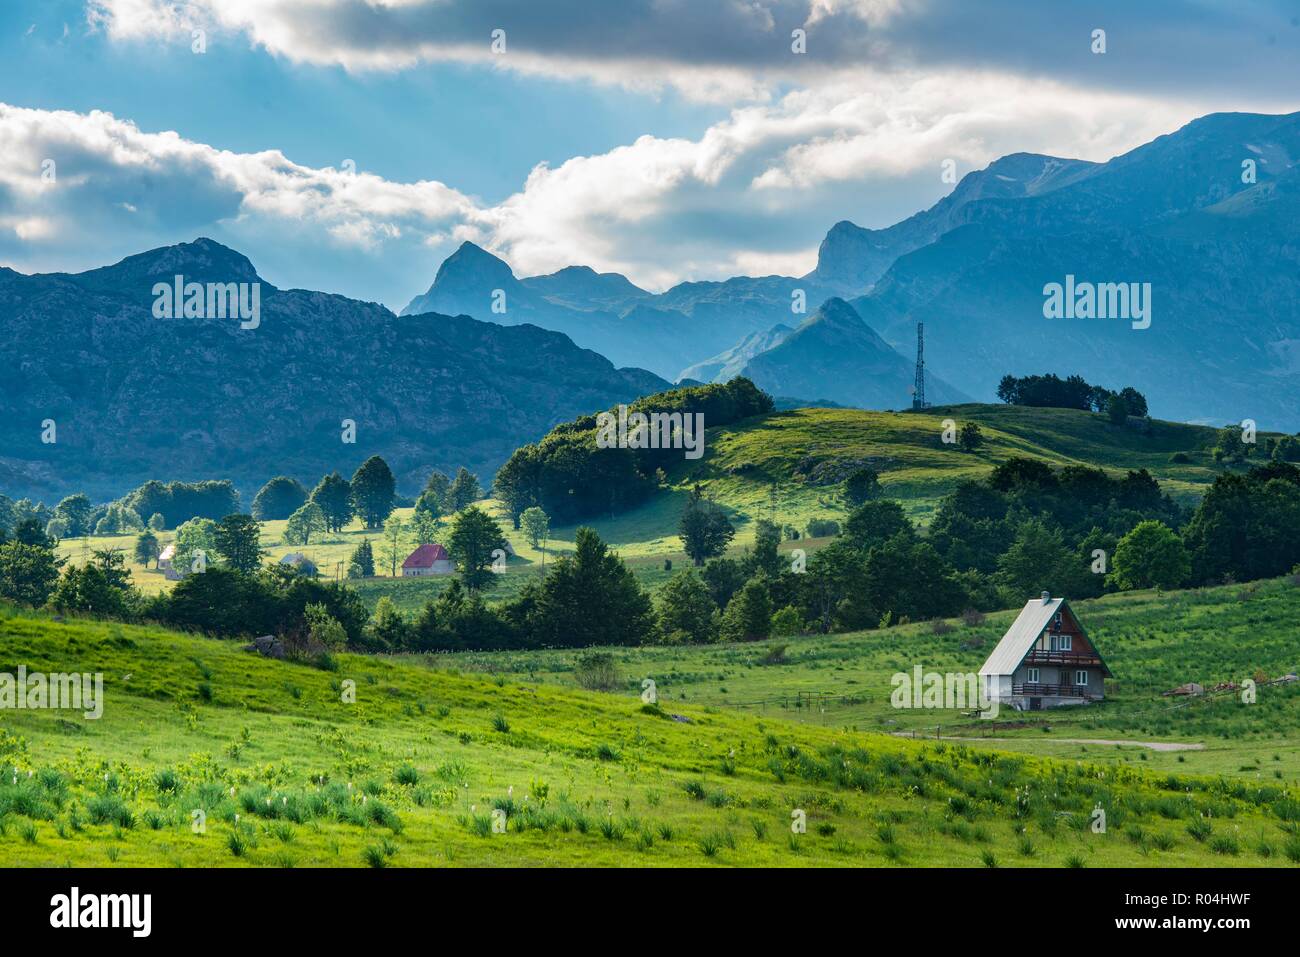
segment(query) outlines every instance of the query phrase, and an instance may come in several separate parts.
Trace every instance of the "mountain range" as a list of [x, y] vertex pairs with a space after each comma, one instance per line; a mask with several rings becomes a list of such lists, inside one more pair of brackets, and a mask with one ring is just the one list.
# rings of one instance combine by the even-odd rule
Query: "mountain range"
[[[504, 260], [469, 242], [443, 261], [430, 288], [396, 315], [381, 305], [310, 290], [273, 288], [242, 254], [206, 239], [150, 251], [86, 273], [26, 275], [0, 267], [0, 489], [11, 495], [118, 494], [145, 478], [233, 478], [246, 492], [281, 471], [311, 482], [327, 469], [349, 470], [374, 451], [385, 455], [408, 491], [431, 469], [466, 465], [487, 477], [515, 448], [576, 415], [662, 390], [675, 380], [721, 381], [742, 373], [789, 406], [799, 401], [898, 409], [909, 405], [917, 322], [924, 322], [930, 401], [991, 400], [1001, 376], [1056, 372], [1115, 389], [1135, 385], [1159, 418], [1219, 424], [1253, 418], [1261, 429], [1300, 429], [1300, 165], [1300, 115], [1211, 114], [1103, 164], [1019, 152], [968, 174], [936, 205], [884, 230], [837, 223], [822, 242], [816, 268], [805, 277], [740, 277], [718, 282], [686, 282], [655, 294], [619, 275], [577, 266], [521, 280]], [[178, 275], [197, 282], [260, 283], [262, 316], [256, 329], [226, 319], [155, 319], [153, 285]], [[1114, 301], [1121, 289], [1149, 290], [1149, 323], [1044, 309], [1049, 288], [1109, 290]], [[356, 421], [356, 445], [339, 441], [343, 419]], [[41, 441], [47, 419], [58, 426], [54, 442]]]
[[570, 267], [549, 275], [517, 279], [508, 263], [471, 242], [465, 242], [441, 264], [431, 287], [401, 310], [403, 316], [429, 312], [464, 314], [507, 325], [530, 323], [568, 335], [578, 345], [598, 351], [616, 364], [645, 368], [671, 381], [683, 378], [683, 370], [757, 332], [764, 332], [784, 319], [798, 320], [795, 291], [802, 291], [799, 303], [817, 303], [834, 293], [831, 288], [792, 277], [739, 277], [720, 282], [687, 282], [656, 295], [640, 288], [619, 274], [597, 273], [587, 267]]
[[[1133, 385], [1148, 396], [1154, 415], [1216, 424], [1250, 418], [1266, 428], [1300, 429], [1300, 250], [1293, 227], [1300, 202], [1300, 115], [1212, 114], [1104, 163], [1026, 153], [1011, 154], [965, 176], [936, 205], [886, 229], [866, 229], [845, 221], [832, 226], [820, 247], [816, 269], [802, 277], [740, 277], [722, 282], [680, 284], [657, 296], [619, 276], [577, 267], [540, 277], [516, 279], [507, 263], [468, 243], [445, 261], [430, 289], [403, 311], [461, 312], [503, 323], [531, 322], [563, 332], [621, 364], [638, 365], [667, 378], [716, 379], [747, 368], [768, 391], [798, 381], [813, 389], [817, 378], [782, 363], [834, 361], [825, 326], [796, 350], [779, 351], [782, 329], [817, 320], [792, 313], [792, 295], [802, 289], [812, 312], [833, 295], [846, 299], [869, 329], [910, 364], [919, 322], [925, 322], [927, 366], [943, 390], [990, 401], [1003, 374], [1076, 373], [1110, 389]], [[1045, 289], [1077, 281], [1081, 284], [1150, 284], [1152, 317], [1147, 329], [1122, 319], [1044, 317]], [[868, 388], [867, 398], [878, 407], [904, 407], [909, 395]], [[506, 314], [489, 314], [494, 289], [505, 291]], [[825, 386], [801, 398], [828, 398]]]
[[[380, 305], [314, 291], [277, 289], [260, 278], [248, 258], [208, 238], [131, 256], [115, 265], [77, 274], [26, 275], [0, 268], [0, 369], [0, 492], [50, 499], [78, 490], [104, 500], [149, 479], [232, 478], [250, 503], [252, 492], [273, 475], [286, 474], [310, 483], [336, 467], [347, 476], [370, 454], [382, 454], [397, 475], [399, 490], [415, 491], [434, 467], [448, 471], [464, 464], [486, 481], [515, 448], [546, 433], [556, 423], [669, 387], [669, 382], [641, 369], [616, 369], [605, 357], [578, 347], [562, 334], [527, 325], [507, 327], [470, 318], [428, 314], [399, 317]], [[236, 319], [154, 318], [154, 283], [172, 284], [177, 274], [187, 282], [260, 283], [260, 322], [247, 329]], [[355, 423], [355, 444], [343, 442], [344, 419]], [[55, 428], [42, 442], [47, 419]]]
[[[949, 382], [979, 398], [988, 399], [1002, 374], [1075, 373], [1111, 389], [1133, 384], [1147, 395], [1154, 416], [1213, 424], [1253, 419], [1263, 428], [1300, 429], [1300, 250], [1295, 227], [1300, 208], [1300, 115], [1215, 114], [1103, 164], [1060, 170], [1051, 158], [1040, 158], [1048, 182], [1018, 196], [978, 198], [949, 213], [950, 228], [935, 241], [903, 254], [851, 305], [888, 342], [897, 345], [913, 335], [917, 321], [925, 322], [927, 359]], [[1044, 318], [1045, 289], [1068, 279], [1075, 283], [1150, 283], [1151, 315], [1147, 329], [1121, 319]]]

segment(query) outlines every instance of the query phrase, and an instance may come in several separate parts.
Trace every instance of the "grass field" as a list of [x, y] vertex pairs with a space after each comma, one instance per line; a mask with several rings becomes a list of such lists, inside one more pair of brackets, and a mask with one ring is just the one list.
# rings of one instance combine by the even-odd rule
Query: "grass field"
[[[1247, 706], [1232, 694], [1192, 699], [1164, 698], [1161, 693], [1193, 680], [1207, 688], [1263, 673], [1272, 678], [1300, 669], [1300, 588], [1289, 579], [1165, 594], [1135, 592], [1072, 604], [1116, 676], [1107, 685], [1104, 703], [1031, 715], [1004, 711], [997, 722], [965, 717], [959, 710], [897, 709], [890, 705], [891, 677], [919, 665], [934, 672], [976, 672], [1014, 616], [1013, 612], [992, 613], [983, 624], [971, 626], [953, 619], [946, 634], [936, 634], [931, 624], [915, 624], [869, 632], [773, 640], [757, 644], [603, 649], [616, 657], [629, 695], [639, 694], [642, 678], [653, 678], [663, 699], [830, 727], [990, 739], [972, 746], [1169, 770], [1232, 775], [1258, 783], [1300, 784], [1300, 682], [1259, 688], [1257, 703]], [[439, 669], [449, 667], [574, 688], [573, 666], [582, 652], [567, 650], [416, 657]], [[1201, 750], [1157, 751], [1145, 747], [1057, 743], [1064, 738], [1204, 744]], [[779, 663], [764, 663], [769, 651], [780, 645], [786, 650]]]
[[[494, 656], [496, 675], [467, 673], [484, 662], [450, 656], [428, 663], [339, 655], [335, 671], [264, 659], [230, 643], [142, 627], [0, 611], [0, 671], [103, 672], [105, 712], [96, 722], [71, 711], [5, 711], [0, 729], [0, 861], [5, 865], [445, 866], [450, 865], [806, 866], [893, 865], [1109, 866], [1289, 865], [1300, 860], [1294, 751], [1274, 778], [1269, 754], [1284, 751], [1297, 705], [1261, 696], [1258, 715], [1194, 718], [1253, 742], [1263, 767], [1257, 775], [1190, 763], [1161, 769], [1099, 747], [1065, 760], [1001, 753], [976, 743], [902, 740], [887, 733], [877, 676], [918, 656], [968, 665], [981, 656], [918, 627], [791, 642], [789, 665], [759, 666], [755, 647], [621, 650], [630, 680], [647, 671], [660, 681], [660, 706], [647, 708], [635, 696], [580, 691], [563, 674], [561, 656]], [[1185, 668], [1179, 649], [1226, 626], [1233, 597], [1220, 590], [1161, 598], [1140, 596], [1089, 603], [1080, 610], [1121, 679], [1114, 712], [1143, 707], [1146, 687]], [[1287, 658], [1299, 590], [1279, 582], [1260, 585], [1231, 619], [1242, 622], [1195, 666], [1229, 673]], [[729, 697], [790, 694], [801, 687], [860, 689], [865, 699], [860, 713], [830, 713], [800, 722], [785, 711], [719, 707]], [[1153, 663], [1142, 683], [1122, 676], [1141, 659]], [[1090, 827], [1097, 805], [1106, 812], [1104, 834]], [[794, 811], [806, 813], [806, 833], [791, 831]], [[1111, 737], [1109, 703], [1094, 714]], [[1150, 638], [1141, 622], [1174, 622]], [[505, 833], [493, 832], [493, 810], [504, 811]], [[991, 638], [1002, 620], [992, 619], [977, 632]], [[205, 814], [204, 833], [193, 831], [194, 811]]]

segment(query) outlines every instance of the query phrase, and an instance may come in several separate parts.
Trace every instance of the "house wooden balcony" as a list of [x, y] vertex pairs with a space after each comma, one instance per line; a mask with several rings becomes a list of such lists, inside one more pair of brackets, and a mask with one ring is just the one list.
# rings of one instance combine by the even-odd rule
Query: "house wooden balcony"
[[1053, 665], [1083, 667], [1101, 667], [1101, 661], [1094, 652], [1053, 651], [1033, 650], [1028, 654], [1023, 663], [1031, 665]]
[[1091, 699], [1100, 697], [1090, 687], [1070, 684], [1020, 683], [1015, 683], [1012, 690], [1014, 695], [1032, 697], [1073, 697]]

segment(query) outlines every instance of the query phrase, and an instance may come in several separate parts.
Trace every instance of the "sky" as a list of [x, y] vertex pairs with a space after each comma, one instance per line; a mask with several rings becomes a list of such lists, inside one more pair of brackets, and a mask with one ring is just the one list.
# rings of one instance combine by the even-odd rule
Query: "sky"
[[75, 271], [104, 265], [145, 249], [209, 236], [244, 253], [274, 286], [320, 289], [399, 308], [430, 285], [442, 260], [468, 239], [502, 256], [521, 278], [577, 264], [620, 273], [657, 292], [679, 281], [809, 272], [826, 229], [841, 220], [882, 228], [930, 205], [954, 187], [941, 175], [950, 160], [960, 176], [1019, 150], [1103, 161], [1215, 110], [1287, 113], [1300, 109], [1300, 5], [1291, 0], [1052, 0], [531, 0], [3, 0], [0, 4], [0, 264], [26, 272]]

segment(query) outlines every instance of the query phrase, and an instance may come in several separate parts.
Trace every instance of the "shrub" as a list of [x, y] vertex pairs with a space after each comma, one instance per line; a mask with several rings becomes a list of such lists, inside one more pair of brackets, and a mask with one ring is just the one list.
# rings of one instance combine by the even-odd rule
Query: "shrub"
[[1203, 843], [1210, 836], [1212, 829], [1210, 824], [1202, 818], [1198, 818], [1190, 822], [1186, 827], [1186, 832], [1197, 841]]
[[809, 537], [817, 538], [822, 537], [832, 537], [840, 534], [840, 526], [837, 521], [830, 519], [811, 519], [807, 525], [807, 533]]
[[1226, 855], [1237, 855], [1240, 849], [1238, 843], [1235, 838], [1227, 835], [1219, 835], [1211, 840], [1209, 844], [1210, 848], [1214, 853]]
[[110, 823], [125, 829], [129, 829], [135, 826], [134, 815], [122, 800], [112, 795], [101, 795], [93, 798], [86, 804], [92, 823], [97, 824], [106, 824]]
[[602, 761], [615, 761], [619, 759], [620, 755], [617, 749], [606, 743], [602, 743], [595, 749], [595, 754], [598, 759]]
[[579, 686], [587, 690], [610, 692], [621, 686], [621, 678], [613, 655], [606, 652], [597, 652], [580, 656], [574, 668], [574, 676]]
[[803, 629], [803, 621], [802, 616], [797, 609], [788, 605], [775, 613], [772, 618], [771, 633], [777, 637], [788, 637], [800, 634]]

